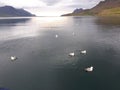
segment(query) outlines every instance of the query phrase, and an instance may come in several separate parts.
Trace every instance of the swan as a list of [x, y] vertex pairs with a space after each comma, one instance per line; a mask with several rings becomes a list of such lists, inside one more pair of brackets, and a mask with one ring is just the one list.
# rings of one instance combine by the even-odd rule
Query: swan
[[87, 52], [88, 51], [84, 50], [80, 52], [83, 54], [86, 54]]
[[16, 56], [12, 56], [9, 58], [13, 61], [17, 59], [17, 57]]
[[75, 53], [73, 52], [68, 54], [70, 55], [68, 56], [73, 56], [71, 57], [75, 56]]
[[93, 66], [90, 67], [84, 69], [86, 70], [84, 71], [91, 72], [93, 71]]

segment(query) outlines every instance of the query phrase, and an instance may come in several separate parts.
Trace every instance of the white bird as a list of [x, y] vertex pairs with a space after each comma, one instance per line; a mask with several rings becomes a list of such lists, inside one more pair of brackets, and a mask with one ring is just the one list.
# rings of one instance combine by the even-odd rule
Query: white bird
[[68, 54], [70, 55], [69, 56], [73, 57], [74, 55], [75, 57], [75, 53], [73, 52]]
[[84, 71], [91, 72], [93, 71], [93, 66], [90, 67], [84, 69], [86, 70]]
[[56, 38], [58, 38], [58, 35], [55, 35]]
[[16, 56], [12, 56], [10, 57], [11, 61], [13, 61], [17, 59], [17, 57]]
[[83, 54], [86, 54], [87, 52], [88, 51], [84, 50], [80, 52]]

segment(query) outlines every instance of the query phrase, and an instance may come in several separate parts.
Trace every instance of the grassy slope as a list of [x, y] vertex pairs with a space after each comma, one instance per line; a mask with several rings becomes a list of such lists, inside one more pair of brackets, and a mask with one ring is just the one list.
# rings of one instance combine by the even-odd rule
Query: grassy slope
[[107, 9], [106, 9], [102, 11], [97, 15], [101, 16], [120, 16], [120, 7], [117, 8]]

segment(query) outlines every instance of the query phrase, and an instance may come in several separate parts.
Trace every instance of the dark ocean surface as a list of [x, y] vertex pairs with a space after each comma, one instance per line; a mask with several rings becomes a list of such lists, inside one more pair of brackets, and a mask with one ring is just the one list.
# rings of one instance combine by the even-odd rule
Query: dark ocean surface
[[[120, 18], [110, 17], [95, 17], [88, 16], [84, 17], [43, 17], [21, 18], [0, 18], [0, 88], [6, 88], [10, 90], [120, 90]], [[94, 68], [93, 72], [85, 72], [84, 69], [89, 66], [93, 66]], [[10, 57], [15, 55], [18, 59], [14, 61], [10, 61]], [[80, 54], [80, 50], [85, 50], [87, 51], [86, 55]], [[75, 56], [71, 58], [68, 54], [75, 51]], [[54, 37], [58, 34], [58, 38]]]

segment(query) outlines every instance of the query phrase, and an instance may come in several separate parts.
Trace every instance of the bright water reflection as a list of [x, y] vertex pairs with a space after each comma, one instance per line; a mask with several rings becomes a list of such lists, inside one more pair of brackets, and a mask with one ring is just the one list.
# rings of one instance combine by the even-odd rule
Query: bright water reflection
[[52, 17], [53, 18], [49, 17], [44, 17], [40, 18], [36, 17], [37, 18], [6, 18], [8, 19], [1, 18], [0, 21], [0, 40], [7, 40], [20, 38], [29, 37], [34, 37], [38, 35], [42, 34], [43, 30], [45, 30], [45, 28], [49, 29], [54, 28], [58, 28], [63, 26], [64, 24], [65, 26], [65, 23], [67, 19], [68, 18]]

